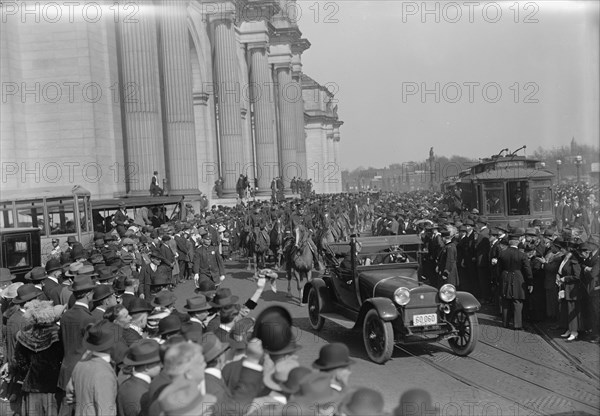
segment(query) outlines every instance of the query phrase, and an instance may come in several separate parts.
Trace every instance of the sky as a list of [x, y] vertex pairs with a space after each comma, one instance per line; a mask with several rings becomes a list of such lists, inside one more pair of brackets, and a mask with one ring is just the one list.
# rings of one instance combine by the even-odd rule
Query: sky
[[476, 159], [497, 153], [503, 148], [514, 150], [526, 144], [529, 155], [538, 147], [550, 148], [568, 145], [573, 137], [579, 143], [599, 146], [599, 1], [469, 2], [371, 0], [299, 1], [296, 12], [299, 28], [312, 45], [302, 56], [303, 72], [335, 93], [339, 116], [342, 121], [340, 150], [341, 168], [382, 167], [394, 163], [425, 160], [432, 146], [436, 155], [460, 155]]

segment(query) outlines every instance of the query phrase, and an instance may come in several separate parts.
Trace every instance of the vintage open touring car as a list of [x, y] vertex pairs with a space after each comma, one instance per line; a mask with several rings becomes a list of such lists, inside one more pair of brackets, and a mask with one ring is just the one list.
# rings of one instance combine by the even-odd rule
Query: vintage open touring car
[[310, 324], [314, 330], [321, 330], [326, 320], [330, 320], [349, 329], [361, 330], [365, 348], [368, 356], [372, 361], [382, 364], [391, 358], [395, 345], [439, 341], [447, 339], [452, 350], [458, 355], [466, 356], [474, 350], [478, 337], [478, 322], [476, 313], [481, 305], [470, 293], [457, 291], [453, 285], [447, 284], [438, 289], [424, 283], [419, 276], [419, 265], [422, 243], [417, 234], [361, 238], [351, 237], [350, 243], [333, 243], [324, 258], [327, 268], [324, 275], [307, 283], [303, 291], [303, 302], [307, 304]]

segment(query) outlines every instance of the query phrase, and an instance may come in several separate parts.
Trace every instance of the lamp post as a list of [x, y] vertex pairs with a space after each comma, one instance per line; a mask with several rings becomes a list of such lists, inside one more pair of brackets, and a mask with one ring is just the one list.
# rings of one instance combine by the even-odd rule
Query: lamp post
[[582, 156], [581, 155], [577, 155], [575, 159], [575, 162], [577, 170], [577, 183], [579, 184], [581, 181], [581, 166], [583, 162]]
[[559, 185], [561, 181], [560, 172], [561, 174], [560, 170], [562, 162], [559, 158], [557, 161], [556, 159], [557, 171], [557, 179]]

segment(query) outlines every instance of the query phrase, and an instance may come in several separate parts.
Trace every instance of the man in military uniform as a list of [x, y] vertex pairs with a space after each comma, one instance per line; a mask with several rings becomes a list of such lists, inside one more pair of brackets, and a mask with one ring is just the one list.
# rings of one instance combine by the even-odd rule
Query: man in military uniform
[[199, 232], [201, 243], [194, 253], [194, 262], [193, 269], [196, 286], [198, 286], [199, 282], [205, 279], [211, 280], [215, 285], [219, 285], [225, 278], [225, 273], [223, 261], [218, 251], [218, 248], [212, 245], [210, 236], [207, 230], [202, 227]]

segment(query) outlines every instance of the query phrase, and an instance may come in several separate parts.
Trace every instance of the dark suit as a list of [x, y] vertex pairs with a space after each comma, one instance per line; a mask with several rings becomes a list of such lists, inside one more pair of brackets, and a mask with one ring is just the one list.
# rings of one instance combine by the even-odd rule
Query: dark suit
[[447, 283], [451, 284], [458, 288], [460, 281], [457, 266], [457, 249], [456, 244], [453, 239], [452, 241], [443, 247], [439, 257], [438, 268], [440, 275], [440, 286]]
[[150, 290], [150, 286], [154, 279], [157, 274], [158, 269], [157, 267], [157, 271], [152, 270], [151, 264], [143, 264], [140, 271], [138, 294], [143, 294], [146, 301], [148, 301], [150, 297], [151, 292]]
[[8, 360], [10, 366], [14, 365], [13, 361], [15, 356], [16, 337], [18, 332], [24, 328], [26, 323], [23, 313], [20, 308], [16, 308], [10, 317], [7, 322], [6, 337], [6, 357]]
[[207, 246], [199, 246], [194, 253], [194, 263], [193, 270], [194, 274], [199, 274], [199, 280], [209, 279], [215, 283], [220, 283], [220, 276], [224, 275], [225, 273], [223, 262], [217, 247], [213, 246], [205, 247]]
[[475, 244], [475, 248], [477, 272], [477, 278], [479, 286], [479, 294], [483, 300], [487, 301], [490, 297], [490, 289], [491, 285], [490, 280], [491, 273], [490, 266], [490, 260], [489, 256], [490, 252], [489, 229], [486, 227], [479, 231]]
[[105, 311], [96, 307], [91, 313], [93, 318], [95, 322], [98, 322], [102, 320]]
[[95, 322], [93, 317], [88, 308], [87, 308], [76, 303], [72, 308], [66, 311], [62, 316], [60, 320], [61, 336], [64, 348], [64, 357], [58, 381], [58, 387], [66, 391], [67, 384], [71, 376], [73, 369], [85, 351], [82, 344], [84, 332], [87, 325]]
[[576, 332], [580, 330], [581, 320], [581, 301], [583, 289], [581, 279], [581, 267], [578, 260], [575, 256], [571, 256], [559, 271], [558, 275], [562, 278], [564, 278], [564, 282], [561, 286], [565, 295], [561, 302], [561, 315], [563, 324], [568, 322], [568, 327], [571, 332]]
[[50, 278], [46, 278], [43, 283], [43, 291], [45, 295], [49, 300], [53, 301], [54, 305], [60, 305], [60, 291], [62, 287], [61, 284], [56, 282]]
[[526, 287], [533, 285], [533, 277], [530, 262], [525, 253], [521, 252], [515, 247], [510, 247], [500, 253], [498, 263], [501, 275], [501, 292], [503, 299], [503, 322], [505, 327], [508, 327], [511, 313], [514, 315], [514, 325], [516, 329], [522, 328], [522, 309], [523, 301], [526, 297]]
[[133, 299], [137, 298], [138, 297], [130, 293], [123, 293], [123, 294], [121, 297], [121, 304], [127, 309], [129, 309], [130, 303], [131, 303]]
[[126, 214], [120, 209], [115, 213], [113, 220], [117, 225], [116, 229], [120, 237], [123, 238], [127, 229], [128, 218]]
[[149, 391], [150, 384], [140, 378], [133, 376], [124, 381], [119, 388], [117, 396], [117, 414], [120, 416], [139, 416], [141, 409], [141, 399], [144, 394]]

